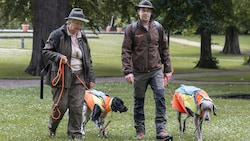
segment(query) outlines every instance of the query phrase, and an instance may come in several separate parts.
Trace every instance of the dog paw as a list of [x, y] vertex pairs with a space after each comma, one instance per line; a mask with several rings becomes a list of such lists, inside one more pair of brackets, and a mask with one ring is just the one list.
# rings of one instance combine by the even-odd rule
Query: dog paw
[[106, 138], [108, 138], [108, 136], [106, 132], [105, 133], [103, 136]]

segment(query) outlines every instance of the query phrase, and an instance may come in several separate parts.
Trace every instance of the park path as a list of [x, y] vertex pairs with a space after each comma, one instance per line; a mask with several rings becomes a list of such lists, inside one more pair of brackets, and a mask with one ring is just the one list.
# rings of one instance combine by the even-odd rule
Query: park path
[[[184, 39], [170, 37], [170, 41], [178, 43], [192, 46], [196, 47], [200, 47], [200, 42], [192, 41]], [[215, 50], [222, 51], [224, 47], [223, 46], [215, 45], [211, 45], [212, 50]], [[243, 54], [250, 55], [250, 50], [241, 50], [242, 55]]]
[[[200, 42], [192, 41], [184, 39], [170, 37], [170, 41], [178, 43], [192, 46], [196, 47], [200, 47]], [[215, 45], [211, 45], [211, 48], [214, 50], [219, 50], [219, 51], [223, 50], [223, 47], [221, 46]]]
[[[250, 85], [250, 82], [236, 82], [232, 81], [228, 82], [219, 82], [195, 81], [191, 81], [181, 80], [182, 78], [193, 77], [210, 76], [231, 75], [240, 74], [249, 73], [249, 71], [225, 71], [223, 72], [207, 72], [197, 73], [179, 74], [173, 74], [172, 81], [171, 79], [170, 83], [189, 84], [215, 84], [228, 85], [232, 84], [243, 85]], [[33, 86], [39, 86], [40, 84], [40, 80], [36, 79], [37, 80], [15, 80], [5, 79], [1, 79], [0, 82], [0, 88], [13, 87]], [[96, 78], [96, 83], [103, 82], [125, 82], [125, 81], [124, 77], [99, 77], [101, 78]]]

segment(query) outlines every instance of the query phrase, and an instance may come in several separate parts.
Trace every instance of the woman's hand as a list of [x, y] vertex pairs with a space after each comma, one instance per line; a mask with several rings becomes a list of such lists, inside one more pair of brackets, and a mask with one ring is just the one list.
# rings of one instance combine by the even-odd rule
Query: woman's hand
[[89, 85], [90, 88], [89, 89], [93, 88], [95, 85], [95, 83], [94, 82], [90, 82], [90, 87]]
[[68, 61], [66, 56], [62, 55], [61, 58], [63, 64], [66, 64]]

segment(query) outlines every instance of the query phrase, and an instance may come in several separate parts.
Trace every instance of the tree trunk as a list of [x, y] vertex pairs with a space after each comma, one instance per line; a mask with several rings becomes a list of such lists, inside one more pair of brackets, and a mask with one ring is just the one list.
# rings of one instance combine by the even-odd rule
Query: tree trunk
[[[201, 35], [201, 48], [200, 59], [195, 67], [196, 68], [211, 68], [216, 69], [218, 68], [217, 65], [218, 62], [215, 57], [214, 59], [212, 56], [211, 47], [211, 24], [207, 24], [206, 21], [207, 18], [203, 17], [204, 22], [200, 22], [203, 23], [200, 25]], [[207, 8], [205, 15], [209, 17], [211, 16], [210, 13], [211, 8], [212, 0], [202, 0], [202, 4], [203, 2], [206, 6]]]
[[33, 35], [33, 40], [32, 55], [31, 60], [29, 65], [26, 69], [25, 72], [31, 75], [37, 76], [40, 75], [40, 71], [44, 66], [44, 62], [41, 57], [41, 52], [51, 31], [59, 27], [65, 23], [65, 22], [64, 18], [67, 17], [68, 10], [67, 9], [68, 4], [67, 0], [34, 0], [34, 21], [33, 26], [34, 24]]
[[202, 31], [201, 34], [201, 48], [200, 59], [195, 67], [196, 68], [210, 68], [217, 69], [218, 67], [217, 68], [217, 63], [218, 63], [215, 58], [212, 57], [211, 48], [211, 33], [207, 31]]
[[225, 45], [222, 52], [225, 54], [241, 54], [240, 48], [239, 45], [238, 35], [237, 28], [234, 26], [230, 26], [226, 28], [226, 29]]

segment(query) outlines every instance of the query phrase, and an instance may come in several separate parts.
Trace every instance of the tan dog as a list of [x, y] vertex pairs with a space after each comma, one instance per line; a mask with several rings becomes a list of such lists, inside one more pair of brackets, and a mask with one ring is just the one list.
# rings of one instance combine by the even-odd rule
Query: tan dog
[[[186, 126], [186, 119], [191, 116], [194, 117], [194, 121], [197, 132], [197, 135], [198, 141], [202, 141], [202, 124], [203, 120], [208, 121], [210, 120], [210, 113], [212, 110], [215, 116], [216, 114], [217, 109], [216, 107], [213, 103], [212, 99], [210, 99], [207, 93], [203, 90], [199, 88], [193, 86], [189, 86], [181, 85], [181, 87], [176, 90], [172, 101], [172, 108], [173, 108], [177, 111], [177, 115], [179, 123], [179, 130], [182, 134], [185, 130]], [[183, 126], [182, 128], [181, 119], [181, 115], [182, 113], [186, 114], [186, 115], [183, 121]]]

